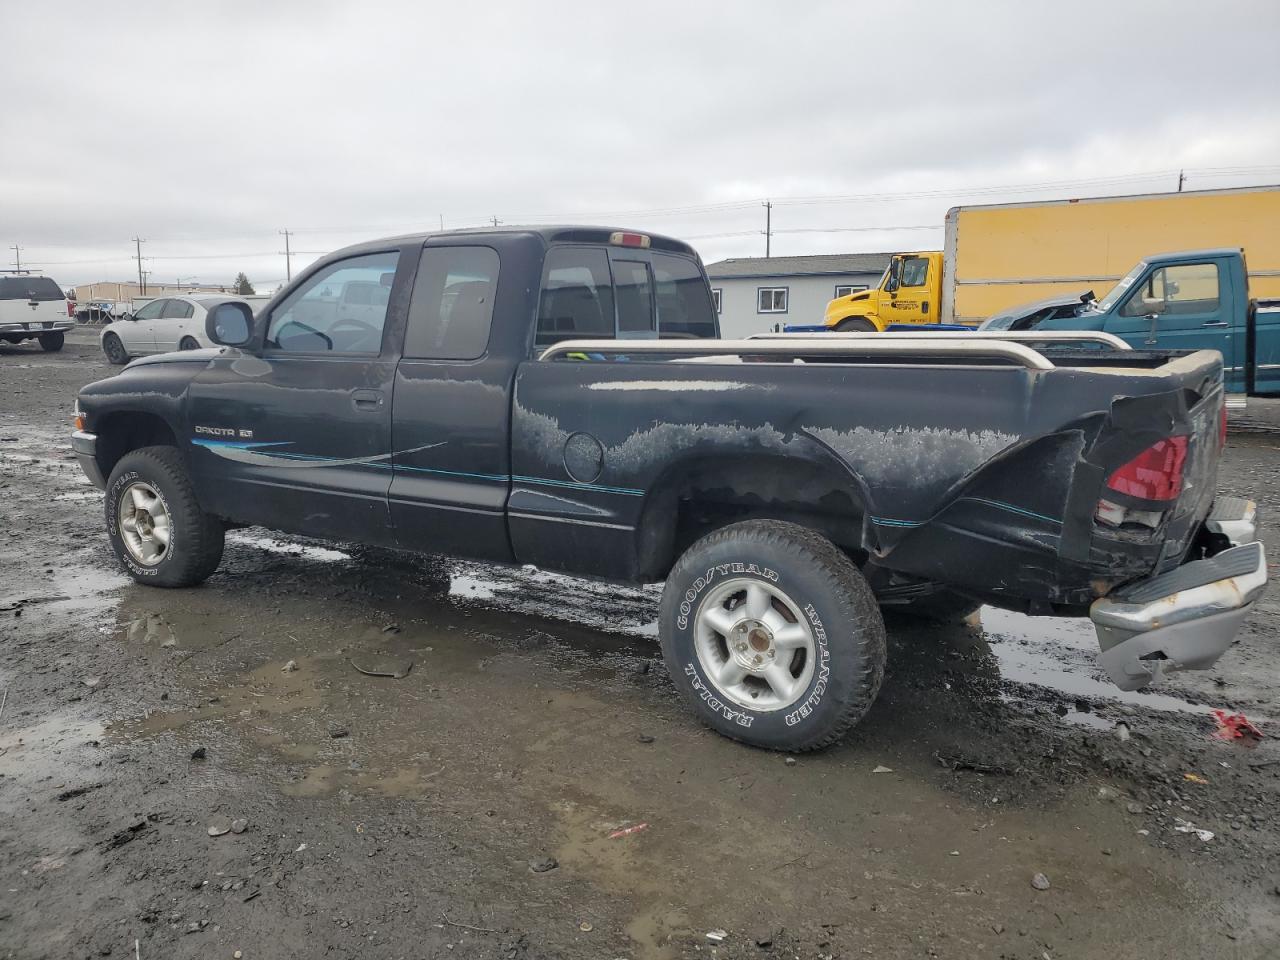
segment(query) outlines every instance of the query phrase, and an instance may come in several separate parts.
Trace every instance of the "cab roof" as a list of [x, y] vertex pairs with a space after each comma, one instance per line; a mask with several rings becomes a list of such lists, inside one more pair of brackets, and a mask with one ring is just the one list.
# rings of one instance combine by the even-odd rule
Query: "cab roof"
[[639, 234], [649, 238], [651, 249], [688, 255], [697, 258], [697, 253], [689, 244], [669, 236], [639, 230], [593, 225], [506, 225], [465, 228], [442, 231], [433, 231], [393, 236], [352, 245], [332, 252], [321, 259], [327, 260], [339, 255], [343, 256], [385, 250], [388, 245], [423, 244], [433, 239], [464, 238], [469, 240], [519, 236], [535, 237], [548, 246], [554, 243], [595, 243], [609, 245], [611, 235], [616, 233]]

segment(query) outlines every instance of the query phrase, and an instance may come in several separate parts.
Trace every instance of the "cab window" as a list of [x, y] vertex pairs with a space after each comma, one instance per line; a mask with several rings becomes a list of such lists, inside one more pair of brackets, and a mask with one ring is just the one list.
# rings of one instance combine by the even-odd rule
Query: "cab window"
[[653, 290], [647, 263], [640, 261], [614, 260], [612, 264], [615, 295], [618, 315], [618, 335], [636, 337], [654, 333]]
[[144, 305], [135, 312], [134, 316], [136, 320], [150, 320], [159, 318], [169, 301], [165, 299], [153, 301]]
[[655, 286], [659, 338], [715, 338], [717, 333], [714, 313], [719, 313], [718, 291], [712, 291], [715, 301], [715, 306], [708, 294], [709, 289], [701, 271], [694, 261], [681, 257], [654, 252], [651, 260]]
[[613, 338], [615, 327], [613, 292], [607, 253], [601, 248], [558, 246], [548, 252], [545, 259], [535, 338], [536, 347], [545, 347], [566, 339]]
[[322, 268], [272, 310], [266, 340], [267, 349], [303, 353], [376, 354], [381, 351], [382, 335], [399, 256], [398, 252], [385, 252], [340, 260]]
[[479, 358], [487, 349], [499, 269], [499, 255], [491, 247], [427, 247], [423, 251], [410, 304], [404, 354], [406, 358], [452, 359], [467, 360]]
[[1127, 317], [1141, 317], [1153, 312], [1151, 308], [1143, 300], [1155, 300], [1164, 302], [1162, 314], [1166, 316], [1174, 315], [1210, 313], [1218, 310], [1220, 301], [1218, 266], [1213, 263], [1171, 265], [1155, 269], [1136, 288], [1121, 310], [1119, 315]]
[[905, 258], [902, 268], [901, 287], [918, 287], [926, 284], [928, 270], [928, 259], [923, 257]]

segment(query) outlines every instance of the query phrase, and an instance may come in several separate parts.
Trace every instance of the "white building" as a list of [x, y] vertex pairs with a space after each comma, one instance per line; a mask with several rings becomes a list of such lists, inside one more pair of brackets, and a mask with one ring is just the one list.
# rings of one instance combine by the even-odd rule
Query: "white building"
[[778, 330], [786, 326], [821, 324], [829, 300], [858, 290], [877, 286], [893, 254], [885, 253], [850, 254], [728, 259], [709, 265], [707, 269], [719, 317], [722, 337], [731, 338]]

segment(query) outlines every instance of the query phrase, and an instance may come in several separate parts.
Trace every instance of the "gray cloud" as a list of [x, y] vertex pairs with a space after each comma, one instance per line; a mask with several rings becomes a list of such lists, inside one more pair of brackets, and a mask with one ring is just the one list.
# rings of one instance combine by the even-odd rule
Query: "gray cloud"
[[[615, 220], [699, 239], [704, 258], [762, 253], [763, 212], [755, 205], [697, 213], [621, 213], [811, 195], [908, 194], [897, 200], [777, 205], [773, 221], [779, 230], [934, 224], [935, 230], [850, 233], [778, 233], [775, 253], [928, 247], [940, 243], [942, 215], [955, 202], [1170, 189], [1179, 167], [1193, 167], [1192, 188], [1280, 180], [1280, 120], [1271, 64], [1280, 8], [1274, 1], [1038, 4], [670, 3], [245, 3], [44, 3], [8, 17], [0, 73], [0, 237], [66, 283], [131, 275], [129, 236], [142, 234], [155, 276], [225, 279], [241, 268], [265, 282], [284, 276], [278, 228], [294, 228], [296, 249], [318, 251], [389, 232], [477, 224], [488, 216]], [[1113, 182], [1025, 191], [980, 192], [981, 187], [1107, 179]], [[1241, 175], [1208, 172], [1222, 167], [1258, 167]]]

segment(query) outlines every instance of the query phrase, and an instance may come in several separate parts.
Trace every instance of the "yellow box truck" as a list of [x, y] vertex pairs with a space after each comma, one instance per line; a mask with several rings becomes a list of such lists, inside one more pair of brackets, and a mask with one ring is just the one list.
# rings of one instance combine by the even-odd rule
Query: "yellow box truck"
[[1280, 185], [1129, 196], [954, 207], [946, 214], [944, 250], [895, 255], [878, 288], [831, 300], [820, 325], [788, 327], [795, 331], [836, 330], [882, 330], [892, 325], [958, 324], [973, 327], [995, 314], [1023, 304], [1059, 297], [1076, 297], [1091, 289], [1101, 298], [1137, 263], [1150, 256], [1176, 250], [1243, 247], [1248, 266], [1251, 295], [1259, 299], [1280, 298]]
[[1252, 296], [1262, 299], [1280, 297], [1280, 186], [1269, 186], [1087, 199], [955, 207], [946, 216], [939, 321], [945, 323], [975, 324], [1003, 310], [1025, 303], [1092, 290], [1101, 298], [1138, 262], [1151, 255], [1186, 249], [1244, 248]]

